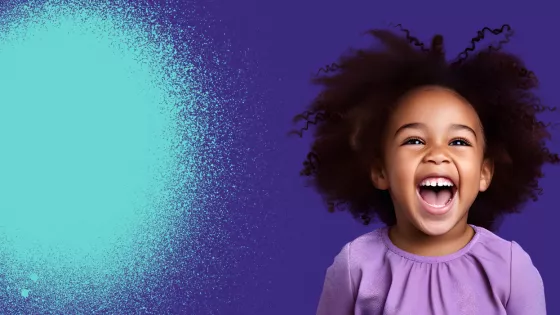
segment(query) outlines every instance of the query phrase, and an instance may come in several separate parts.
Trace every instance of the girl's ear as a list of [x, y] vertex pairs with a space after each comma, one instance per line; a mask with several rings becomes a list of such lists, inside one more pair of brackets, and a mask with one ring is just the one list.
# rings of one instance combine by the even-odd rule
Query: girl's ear
[[379, 165], [381, 164], [376, 163], [376, 166], [372, 167], [371, 172], [371, 179], [373, 184], [377, 189], [382, 190], [387, 190], [389, 187], [389, 183], [385, 174], [384, 170]]
[[479, 187], [479, 191], [482, 192], [486, 191], [490, 185], [493, 176], [494, 170], [494, 163], [493, 161], [489, 159], [485, 159], [482, 166], [481, 171], [480, 182]]

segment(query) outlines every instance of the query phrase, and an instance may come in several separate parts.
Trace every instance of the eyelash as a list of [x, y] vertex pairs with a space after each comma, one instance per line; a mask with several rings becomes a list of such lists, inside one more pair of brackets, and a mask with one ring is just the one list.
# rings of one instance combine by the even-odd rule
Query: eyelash
[[[421, 143], [419, 144], [424, 144], [424, 141], [420, 140], [421, 139], [414, 137], [410, 137], [412, 138], [407, 138], [403, 143], [403, 145], [418, 145], [415, 143], [409, 143], [412, 141], [417, 141]], [[455, 146], [471, 146], [471, 144], [467, 139], [459, 137], [460, 138], [456, 138], [451, 141], [450, 144], [454, 142], [460, 141], [464, 143], [465, 144], [460, 144]]]

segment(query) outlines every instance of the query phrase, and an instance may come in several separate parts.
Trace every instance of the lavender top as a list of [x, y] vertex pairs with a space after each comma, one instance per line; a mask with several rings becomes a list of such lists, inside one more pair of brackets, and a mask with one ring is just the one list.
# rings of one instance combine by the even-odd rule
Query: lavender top
[[327, 271], [322, 293], [316, 315], [506, 315], [546, 315], [544, 288], [542, 280], [527, 253], [515, 242], [506, 241], [484, 228], [473, 226], [475, 234], [472, 240], [462, 249], [450, 255], [438, 257], [426, 257], [410, 254], [394, 246], [388, 236], [388, 228], [382, 228], [364, 235], [345, 245]]

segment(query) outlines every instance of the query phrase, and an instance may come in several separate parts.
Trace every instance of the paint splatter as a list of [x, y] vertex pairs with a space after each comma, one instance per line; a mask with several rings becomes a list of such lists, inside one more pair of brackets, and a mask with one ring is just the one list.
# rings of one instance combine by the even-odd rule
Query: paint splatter
[[[200, 68], [195, 68], [185, 53], [189, 49], [172, 38], [170, 25], [158, 22], [159, 7], [121, 2], [93, 3], [89, 1], [16, 1], [0, 17], [0, 141], [3, 147], [0, 162], [0, 265], [7, 287], [23, 287], [20, 298], [7, 289], [0, 297], [0, 309], [16, 313], [30, 310], [34, 313], [114, 312], [127, 306], [134, 310], [147, 309], [144, 299], [165, 280], [166, 259], [179, 255], [186, 260], [193, 256], [179, 252], [178, 237], [196, 233], [196, 220], [188, 215], [203, 203], [198, 192], [205, 179], [201, 170], [201, 148], [208, 145], [207, 131], [210, 123], [207, 108], [212, 101], [212, 94], [205, 91]], [[33, 303], [20, 305], [21, 296]]]

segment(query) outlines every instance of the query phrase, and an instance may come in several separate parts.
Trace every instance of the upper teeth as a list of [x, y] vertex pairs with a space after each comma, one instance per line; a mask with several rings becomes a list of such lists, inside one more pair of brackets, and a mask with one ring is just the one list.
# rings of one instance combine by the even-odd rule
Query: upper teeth
[[445, 186], [449, 187], [453, 186], [453, 184], [449, 179], [443, 178], [426, 178], [428, 179], [424, 179], [420, 184], [422, 186]]

